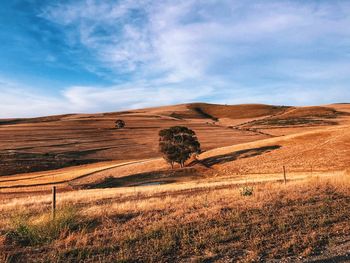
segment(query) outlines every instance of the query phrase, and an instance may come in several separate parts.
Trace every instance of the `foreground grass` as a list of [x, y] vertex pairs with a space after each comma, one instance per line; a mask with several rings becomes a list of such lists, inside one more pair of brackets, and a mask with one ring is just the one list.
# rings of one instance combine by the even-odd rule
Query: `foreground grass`
[[59, 238], [63, 236], [67, 233], [71, 231], [79, 229], [79, 219], [74, 208], [68, 207], [64, 207], [59, 210], [55, 215], [54, 219], [50, 213], [44, 213], [40, 216], [32, 217], [29, 214], [19, 213], [16, 214], [11, 217], [11, 223], [12, 229], [6, 233], [6, 237], [8, 241], [17, 245], [24, 246], [32, 246], [39, 245], [48, 244], [54, 240]]
[[[2, 249], [0, 249], [0, 261], [45, 262], [159, 262], [190, 261], [223, 261], [227, 259], [244, 262], [266, 261], [273, 259], [308, 257], [317, 254], [350, 231], [348, 219], [350, 215], [350, 181], [346, 175], [337, 179], [315, 179], [297, 182], [291, 182], [285, 186], [279, 183], [271, 183], [254, 185], [252, 196], [241, 196], [241, 187], [226, 185], [209, 188], [194, 188], [190, 191], [176, 190], [161, 194], [156, 191], [129, 193], [125, 199], [121, 196], [105, 199], [101, 195], [87, 203], [75, 203], [74, 213], [63, 212], [68, 220], [62, 219], [54, 231], [48, 231], [48, 237], [36, 239], [32, 242], [22, 243], [10, 236], [20, 231], [17, 225], [8, 220], [3, 235]], [[49, 229], [50, 221], [40, 220], [47, 209], [44, 203], [35, 203], [35, 205], [25, 204], [32, 209], [25, 220], [32, 229]], [[8, 207], [4, 214], [13, 214], [20, 204]], [[76, 202], [77, 199], [66, 200], [67, 205]]]

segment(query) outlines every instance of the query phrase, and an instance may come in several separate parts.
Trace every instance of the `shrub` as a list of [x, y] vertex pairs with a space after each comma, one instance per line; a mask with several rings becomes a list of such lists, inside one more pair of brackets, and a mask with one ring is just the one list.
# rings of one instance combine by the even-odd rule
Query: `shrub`
[[249, 196], [253, 195], [254, 189], [252, 186], [246, 186], [248, 185], [244, 186], [240, 189], [240, 192], [241, 196]]

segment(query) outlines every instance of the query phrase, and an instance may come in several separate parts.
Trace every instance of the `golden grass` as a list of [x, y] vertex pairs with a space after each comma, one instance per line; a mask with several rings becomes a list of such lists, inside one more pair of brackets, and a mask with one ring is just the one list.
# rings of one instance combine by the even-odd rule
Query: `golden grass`
[[325, 128], [319, 130], [303, 132], [296, 134], [267, 139], [254, 142], [219, 148], [208, 151], [202, 154], [199, 158], [204, 159], [213, 156], [229, 154], [244, 150], [253, 152], [268, 146], [279, 148], [247, 158], [237, 158], [236, 160], [222, 164], [219, 170], [227, 170], [231, 173], [236, 171], [239, 173], [275, 173], [282, 170], [282, 166], [286, 166], [288, 170], [294, 172], [301, 171], [323, 171], [342, 170], [346, 169], [347, 165], [350, 161], [350, 157], [348, 151], [350, 136], [349, 131], [349, 126], [335, 126], [337, 127]]
[[[268, 139], [210, 150], [203, 153], [199, 158], [204, 161], [207, 158], [215, 158], [225, 155], [236, 155], [234, 161], [221, 163], [202, 173], [203, 175], [217, 173], [220, 175], [227, 175], [234, 174], [241, 175], [258, 173], [262, 174], [277, 173], [281, 172], [283, 166], [286, 166], [288, 173], [308, 171], [319, 171], [342, 170], [346, 168], [346, 165], [350, 160], [347, 149], [347, 141], [350, 139], [348, 131], [349, 126], [337, 126], [321, 130], [305, 132], [297, 134]], [[116, 178], [146, 172], [158, 171], [168, 167], [162, 159], [158, 158], [150, 160], [145, 160], [125, 162], [118, 161], [112, 162], [105, 162], [62, 169], [46, 172], [42, 172], [20, 175], [0, 177], [0, 193], [20, 192], [48, 190], [51, 184], [60, 184], [61, 187], [77, 186], [87, 184], [91, 184], [108, 177], [112, 177]], [[271, 150], [263, 150], [267, 147], [276, 147]], [[240, 154], [240, 151], [245, 151], [245, 154]]]
[[78, 176], [87, 173], [93, 172], [101, 169], [108, 168], [117, 164], [123, 163], [120, 161], [115, 161], [113, 162], [103, 162], [91, 164], [82, 165], [78, 166], [64, 168], [55, 170], [47, 171], [36, 172], [20, 174], [7, 176], [1, 176], [0, 179], [0, 183], [27, 180], [33, 180], [37, 178], [50, 177], [61, 177], [72, 176], [71, 174], [75, 174], [73, 176]]
[[[117, 189], [89, 190], [67, 193], [62, 196], [58, 195], [59, 207], [74, 206], [78, 211], [81, 224], [87, 226], [83, 229], [64, 232], [55, 241], [39, 246], [28, 246], [10, 245], [8, 240], [4, 239], [3, 250], [0, 249], [0, 258], [8, 258], [15, 254], [20, 255], [19, 259], [29, 262], [37, 262], [44, 257], [53, 262], [75, 262], [81, 260], [88, 262], [135, 261], [157, 262], [231, 259], [244, 262], [302, 256], [307, 257], [318, 253], [331, 243], [334, 238], [340, 237], [350, 230], [348, 219], [350, 215], [350, 178], [348, 173], [343, 172], [332, 176], [317, 176], [303, 180], [289, 181], [287, 185], [277, 182], [254, 183], [248, 182], [253, 188], [253, 196], [241, 196], [240, 192], [241, 186], [225, 180], [208, 182], [190, 182], [181, 184]], [[50, 208], [50, 196], [32, 197], [4, 201], [1, 205], [0, 228], [3, 234], [12, 228], [8, 216], [19, 211], [28, 214], [32, 223]]]
[[106, 171], [118, 167], [122, 167], [127, 165], [138, 164], [143, 164], [151, 160], [139, 160], [135, 161], [121, 162], [123, 161], [104, 162], [78, 166], [65, 168], [44, 172], [40, 172], [20, 175], [16, 175], [0, 177], [0, 193], [1, 189], [12, 188], [31, 187], [49, 185], [65, 183], [82, 178], [83, 177], [94, 175], [95, 173], [100, 172]]
[[[174, 178], [164, 176], [163, 180], [172, 178], [176, 183], [153, 186], [127, 187], [70, 191], [75, 187], [92, 184], [109, 177], [118, 178], [166, 169], [166, 163], [158, 158], [152, 160], [103, 162], [51, 171], [0, 177], [0, 262], [133, 262], [137, 261], [156, 262], [177, 262], [226, 261], [253, 262], [287, 258], [292, 262], [301, 257], [308, 258], [334, 246], [337, 239], [346, 242], [345, 236], [350, 232], [350, 184], [349, 173], [344, 171], [350, 160], [348, 152], [349, 125], [324, 128], [306, 132], [299, 130], [298, 134], [284, 136], [211, 150], [203, 153], [199, 159], [215, 158], [224, 160], [200, 171], [199, 175]], [[127, 114], [133, 129], [123, 131], [123, 136], [129, 135], [136, 141], [147, 138], [146, 148], [132, 149], [143, 154], [155, 147], [157, 125], [179, 124], [179, 120], [163, 116], [148, 115], [152, 110]], [[243, 132], [207, 124], [202, 120], [189, 120], [199, 131], [198, 136], [205, 138], [205, 147], [234, 144], [226, 138]], [[46, 235], [45, 228], [49, 230], [51, 197], [48, 193], [53, 183], [58, 186], [58, 209], [63, 212], [66, 207], [73, 207], [77, 212], [74, 218], [76, 226], [65, 225], [61, 228], [55, 228]], [[117, 115], [113, 114], [107, 118], [103, 115], [83, 116], [89, 126], [105, 117], [100, 127], [104, 127], [106, 133], [110, 133], [108, 126]], [[282, 109], [267, 106], [245, 105], [258, 111], [252, 114], [271, 114]], [[306, 108], [289, 114], [318, 114], [318, 108]], [[211, 108], [213, 116], [227, 112], [226, 106]], [[283, 184], [282, 168], [287, 165], [288, 184]], [[234, 139], [235, 143], [257, 140], [243, 136]], [[25, 222], [14, 224], [15, 217], [24, 216]], [[252, 195], [242, 196], [245, 186], [252, 191]], [[32, 242], [18, 242], [18, 236], [23, 236]], [[138, 128], [144, 120], [151, 129]], [[22, 124], [17, 127], [20, 131], [22, 126], [32, 126], [32, 124]], [[181, 105], [181, 110], [189, 111], [186, 105]], [[161, 113], [166, 109], [152, 109]], [[100, 147], [97, 142], [93, 141], [93, 146]], [[177, 106], [168, 109], [170, 114]], [[55, 128], [56, 123], [50, 123], [51, 128]], [[9, 125], [4, 131], [13, 129]], [[95, 133], [97, 127], [90, 127]]]
[[[0, 175], [9, 175], [43, 170], [56, 169], [68, 166], [99, 161], [116, 160], [124, 161], [129, 160], [150, 158], [160, 156], [158, 149], [158, 133], [160, 129], [166, 128], [177, 125], [185, 125], [194, 130], [200, 139], [203, 150], [266, 138], [266, 136], [227, 128], [216, 125], [211, 125], [207, 123], [210, 119], [197, 118], [191, 114], [184, 119], [180, 119], [169, 117], [175, 111], [186, 112], [191, 111], [185, 106], [159, 108], [158, 114], [150, 109], [128, 112], [117, 113], [62, 116], [57, 116], [55, 120], [51, 121], [45, 118], [33, 119], [26, 119], [24, 123], [1, 123], [0, 136], [1, 141], [0, 149], [3, 153], [0, 165]], [[127, 124], [125, 129], [118, 130], [114, 129], [114, 121], [119, 118], [123, 119]]]

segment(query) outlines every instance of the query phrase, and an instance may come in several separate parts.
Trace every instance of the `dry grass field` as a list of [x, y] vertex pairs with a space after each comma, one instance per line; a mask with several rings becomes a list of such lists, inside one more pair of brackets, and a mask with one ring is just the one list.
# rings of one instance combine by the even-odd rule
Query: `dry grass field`
[[277, 181], [248, 183], [253, 189], [253, 196], [242, 196], [240, 192], [245, 183], [239, 184], [229, 178], [208, 182], [191, 182], [171, 185], [113, 189], [86, 190], [59, 195], [59, 212], [54, 223], [49, 219], [50, 198], [46, 196], [8, 200], [1, 205], [1, 228], [4, 235], [1, 242], [0, 259], [6, 262], [170, 262], [178, 261], [185, 262], [231, 261], [251, 262], [279, 260], [283, 259], [287, 262], [297, 262], [308, 259], [311, 263], [323, 258], [349, 259], [346, 253], [349, 248], [350, 180], [348, 174], [333, 174], [332, 176], [320, 175], [313, 178], [291, 181], [286, 185]]
[[[204, 150], [267, 138], [268, 136], [252, 131], [246, 131], [231, 129], [225, 126], [214, 124], [212, 119], [186, 105], [181, 105], [176, 107], [166, 107], [117, 113], [93, 114], [89, 115], [83, 114], [55, 116], [44, 118], [9, 120], [0, 120], [0, 137], [1, 141], [0, 150], [1, 163], [0, 170], [0, 175], [5, 175], [55, 169], [64, 167], [97, 162], [115, 160], [145, 159], [159, 156], [157, 143], [158, 139], [158, 133], [160, 129], [176, 125], [185, 125], [195, 130], [202, 144]], [[127, 124], [125, 129], [117, 130], [114, 123], [119, 118], [124, 120]]]
[[[295, 107], [260, 105], [218, 105], [195, 103], [114, 113], [88, 114], [75, 114], [27, 119], [0, 120], [0, 262], [343, 262], [350, 261], [350, 172], [350, 104], [340, 104], [310, 107]], [[197, 159], [191, 159], [185, 168], [171, 170], [158, 152], [158, 130], [175, 125], [187, 126], [196, 132], [203, 150]], [[50, 192], [53, 185], [58, 187], [58, 207], [55, 221], [50, 217], [51, 197]], [[127, 127], [119, 130], [114, 128], [115, 119], [124, 119]], [[283, 180], [283, 165], [287, 171], [287, 183]]]

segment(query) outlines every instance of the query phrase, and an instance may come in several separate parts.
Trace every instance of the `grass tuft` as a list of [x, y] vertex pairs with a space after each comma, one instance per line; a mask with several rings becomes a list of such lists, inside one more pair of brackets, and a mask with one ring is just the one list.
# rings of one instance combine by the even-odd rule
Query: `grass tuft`
[[39, 216], [32, 216], [28, 214], [24, 213], [18, 213], [12, 216], [11, 225], [11, 230], [6, 234], [7, 238], [10, 242], [24, 246], [31, 246], [36, 245], [47, 244], [51, 242], [56, 239], [61, 238], [65, 236], [70, 232], [74, 230], [78, 229], [79, 225], [78, 215], [75, 209], [71, 207], [65, 207], [57, 211], [55, 219], [52, 218], [50, 213], [45, 213]]

